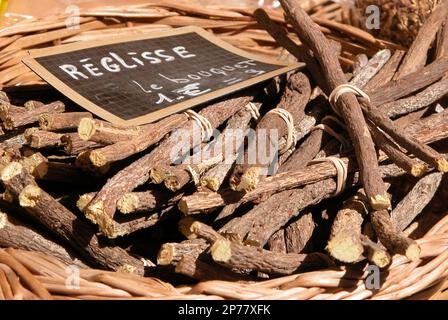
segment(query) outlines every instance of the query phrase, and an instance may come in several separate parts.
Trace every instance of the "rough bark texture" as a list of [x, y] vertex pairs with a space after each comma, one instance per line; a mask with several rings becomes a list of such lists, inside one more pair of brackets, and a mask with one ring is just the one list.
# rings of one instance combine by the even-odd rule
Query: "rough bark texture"
[[59, 237], [77, 250], [76, 251], [94, 264], [110, 269], [117, 270], [127, 265], [131, 267], [138, 274], [144, 274], [143, 262], [129, 255], [126, 251], [118, 247], [109, 247], [101, 245], [97, 237], [93, 228], [87, 223], [79, 219], [72, 213], [47, 193], [38, 187], [33, 179], [23, 168], [19, 163], [13, 162], [6, 168], [2, 172], [1, 178], [4, 186], [16, 197], [19, 199], [20, 206], [26, 210], [28, 214], [38, 221], [51, 232]]
[[148, 212], [174, 205], [179, 201], [183, 194], [171, 195], [165, 192], [153, 190], [148, 191], [126, 193], [118, 200], [117, 204], [117, 208], [120, 212], [124, 214], [128, 214], [138, 212]]
[[370, 213], [371, 221], [372, 225], [378, 238], [383, 245], [387, 248], [389, 252], [394, 253], [405, 255], [412, 261], [416, 261], [420, 258], [420, 254], [421, 250], [417, 243], [413, 240], [409, 238], [400, 231], [394, 226], [392, 221], [388, 212], [384, 210], [380, 211], [375, 211]]
[[[390, 205], [383, 182], [380, 177], [379, 169], [374, 145], [360, 107], [356, 98], [353, 94], [345, 94], [340, 97], [336, 106], [344, 119], [353, 144], [362, 175], [363, 184], [367, 194], [370, 204], [373, 208], [382, 209], [389, 207]], [[326, 39], [317, 26], [300, 6], [297, 0], [284, 0], [280, 2], [299, 37], [303, 41], [313, 50], [316, 58], [320, 63], [324, 75], [328, 83], [331, 90], [346, 82], [342, 69], [338, 62], [333, 58], [328, 40]]]
[[237, 244], [225, 239], [220, 239], [215, 242], [210, 249], [213, 260], [224, 266], [241, 270], [253, 270], [273, 275], [284, 275], [291, 274], [301, 269], [307, 268], [316, 268], [328, 266], [329, 262], [328, 258], [322, 254], [283, 254], [273, 252], [259, 248]]
[[61, 101], [57, 101], [32, 110], [28, 110], [24, 112], [9, 114], [4, 121], [4, 127], [10, 130], [39, 121], [40, 115], [46, 113], [61, 113], [65, 111], [65, 106]]
[[[143, 135], [144, 127], [134, 126], [124, 126], [111, 124], [111, 123], [96, 119], [92, 119], [91, 117], [80, 119], [77, 131], [80, 138], [85, 141], [92, 141], [97, 142], [101, 144], [107, 145], [112, 144], [123, 141], [127, 141], [138, 137], [136, 136]], [[147, 126], [152, 130], [157, 129], [152, 125]]]
[[[273, 150], [272, 146], [279, 146], [282, 138], [286, 141], [286, 136], [288, 133], [288, 127], [284, 120], [277, 114], [268, 113], [261, 119], [256, 128], [256, 132], [259, 133], [264, 131], [267, 136], [263, 139], [257, 139], [254, 146], [249, 146], [244, 155], [244, 164], [236, 166], [230, 178], [230, 185], [234, 190], [242, 192], [247, 192], [255, 189], [261, 179], [267, 175], [267, 171], [277, 153]], [[311, 87], [307, 76], [302, 73], [296, 73], [290, 77], [286, 88], [277, 107], [279, 109], [283, 109], [289, 112], [293, 119], [294, 123], [298, 123], [303, 118], [305, 107], [309, 100], [311, 93]], [[265, 155], [265, 159], [258, 159], [260, 154]], [[256, 154], [248, 154], [251, 152]]]
[[443, 177], [443, 173], [432, 173], [419, 180], [414, 187], [396, 207], [391, 213], [391, 219], [397, 230], [403, 231], [415, 218], [418, 214], [422, 212], [425, 207], [433, 198], [439, 187]]
[[368, 205], [363, 191], [356, 196], [346, 201], [343, 206], [338, 212], [332, 224], [330, 236], [326, 249], [332, 256], [342, 262], [351, 263], [358, 261], [362, 256], [364, 249], [361, 240], [361, 228], [365, 217], [368, 213]]
[[388, 118], [394, 118], [420, 110], [436, 102], [442, 98], [447, 94], [448, 90], [448, 79], [445, 78], [437, 82], [420, 92], [410, 97], [395, 101], [381, 106], [378, 109], [385, 114]]
[[442, 0], [432, 12], [432, 13], [428, 18], [420, 29], [418, 35], [409, 49], [395, 77], [398, 79], [408, 74], [419, 70], [426, 64], [427, 58], [427, 53], [431, 46], [436, 36], [439, 29], [448, 15], [448, 1]]
[[159, 251], [157, 259], [157, 265], [176, 265], [184, 256], [188, 256], [197, 257], [206, 250], [209, 246], [206, 240], [202, 239], [195, 239], [193, 240], [187, 240], [180, 243], [166, 243], [162, 245]]
[[67, 112], [63, 113], [44, 113], [39, 116], [39, 123], [41, 130], [54, 131], [73, 129], [77, 128], [81, 119], [86, 118], [92, 118], [92, 114], [89, 112]]
[[[99, 224], [101, 230], [105, 235], [110, 234], [115, 234], [113, 217], [116, 209], [116, 203], [124, 194], [132, 191], [138, 186], [146, 182], [149, 178], [149, 173], [151, 168], [158, 163], [171, 161], [171, 156], [172, 150], [179, 142], [179, 138], [174, 135], [164, 141], [150, 153], [144, 156], [119, 172], [109, 180], [98, 193], [86, 209], [85, 214], [92, 222]], [[246, 106], [246, 104], [252, 100], [253, 96], [243, 96], [216, 103], [200, 111], [200, 114], [209, 120], [213, 128], [216, 128], [234, 114]], [[186, 130], [190, 133], [190, 137], [200, 134], [201, 131], [198, 125], [193, 121], [188, 121], [181, 129]], [[196, 145], [189, 145], [193, 148]], [[182, 135], [187, 134], [183, 131]], [[156, 135], [161, 134], [158, 131]]]
[[[77, 259], [75, 255], [59, 244], [50, 239], [49, 237], [45, 236], [30, 225], [22, 222], [11, 215], [0, 211], [0, 247], [6, 248], [10, 247], [24, 250], [41, 252], [45, 254], [53, 256], [68, 264], [69, 265], [76, 264], [82, 267], [86, 267], [81, 261]], [[5, 211], [11, 212], [10, 206], [6, 206], [2, 203], [0, 203], [0, 207], [4, 207]]]
[[381, 86], [385, 85], [391, 81], [403, 58], [406, 52], [401, 50], [396, 50], [390, 59], [372, 79], [366, 86], [364, 90], [372, 91]]

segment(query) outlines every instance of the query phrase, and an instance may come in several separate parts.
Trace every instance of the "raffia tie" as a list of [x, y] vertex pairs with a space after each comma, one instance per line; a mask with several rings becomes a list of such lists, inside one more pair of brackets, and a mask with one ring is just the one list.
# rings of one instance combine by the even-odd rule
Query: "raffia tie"
[[366, 99], [370, 104], [370, 97], [363, 91], [359, 88], [353, 85], [349, 84], [342, 84], [335, 88], [331, 93], [329, 97], [329, 101], [330, 105], [335, 113], [340, 116], [342, 116], [341, 115], [336, 105], [339, 99], [343, 94], [348, 93], [352, 93], [357, 96]]
[[197, 123], [201, 129], [201, 138], [203, 142], [208, 141], [213, 134], [213, 128], [209, 120], [196, 112], [192, 110], [188, 110], [183, 113], [191, 120], [193, 120]]
[[260, 114], [258, 109], [256, 105], [254, 103], [250, 102], [246, 105], [245, 109], [249, 111], [253, 119], [258, 120], [260, 118]]
[[200, 176], [189, 164], [186, 168], [190, 174], [193, 181], [196, 186], [199, 185], [200, 181]]
[[322, 123], [312, 128], [311, 131], [318, 130], [322, 130], [324, 131], [335, 138], [340, 142], [344, 149], [344, 150], [348, 150], [350, 147], [350, 142], [342, 135], [337, 133], [332, 127], [327, 124], [323, 123], [324, 122], [328, 122], [328, 120], [332, 120], [340, 126], [345, 129], [345, 125], [336, 117], [332, 116], [327, 116], [322, 119]]
[[294, 120], [291, 114], [291, 113], [284, 109], [280, 108], [275, 108], [268, 112], [267, 114], [275, 114], [281, 117], [285, 122], [287, 126], [287, 136], [285, 145], [279, 151], [280, 155], [291, 149], [294, 149], [296, 140], [296, 132], [294, 126]]
[[348, 168], [343, 160], [337, 157], [329, 156], [331, 157], [322, 158], [313, 160], [307, 164], [315, 164], [327, 162], [331, 162], [335, 167], [337, 172], [336, 190], [334, 194], [334, 195], [338, 195], [343, 191], [344, 191], [346, 185], [348, 172]]

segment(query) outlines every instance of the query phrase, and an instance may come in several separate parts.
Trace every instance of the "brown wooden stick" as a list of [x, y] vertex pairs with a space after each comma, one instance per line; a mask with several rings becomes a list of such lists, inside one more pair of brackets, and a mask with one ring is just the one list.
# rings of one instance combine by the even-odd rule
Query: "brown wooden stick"
[[392, 56], [389, 60], [373, 78], [367, 84], [365, 88], [366, 91], [372, 91], [377, 88], [385, 85], [391, 81], [399, 66], [406, 52], [401, 50], [396, 50]]
[[399, 167], [415, 177], [419, 177], [426, 173], [427, 169], [425, 165], [421, 163], [417, 160], [411, 158], [401, 151], [399, 146], [398, 146], [374, 125], [370, 125], [370, 131], [374, 140], [377, 145], [389, 158], [393, 162]]
[[185, 255], [177, 264], [175, 268], [175, 272], [188, 276], [195, 279], [199, 281], [208, 281], [215, 280], [236, 282], [237, 281], [244, 281], [253, 280], [253, 278], [247, 275], [239, 273], [234, 272], [215, 263], [206, 262], [194, 256], [189, 255]]
[[427, 52], [434, 40], [440, 27], [448, 15], [448, 1], [442, 0], [434, 9], [431, 14], [420, 29], [418, 34], [403, 61], [395, 77], [397, 79], [416, 71], [423, 67], [426, 63], [427, 57]]
[[[149, 178], [149, 170], [158, 163], [172, 161], [171, 156], [172, 148], [179, 144], [179, 136], [173, 136], [163, 142], [149, 154], [144, 156], [121, 171], [111, 178], [93, 200], [84, 213], [91, 221], [100, 225], [101, 230], [107, 232], [106, 230], [113, 231], [113, 222], [112, 218], [115, 214], [116, 204], [123, 194], [130, 192], [138, 186], [146, 182]], [[209, 120], [213, 128], [216, 128], [231, 116], [245, 107], [248, 102], [254, 97], [250, 96], [243, 96], [216, 103], [200, 111], [201, 114]], [[187, 123], [181, 128], [188, 131], [190, 137], [195, 135], [200, 136], [201, 128], [192, 120]], [[194, 142], [199, 144], [199, 141]], [[196, 147], [192, 144], [191, 147]]]
[[212, 245], [210, 249], [213, 260], [228, 268], [233, 268], [243, 270], [253, 270], [274, 275], [284, 275], [291, 274], [303, 268], [318, 268], [328, 266], [328, 259], [322, 254], [285, 254], [277, 253], [254, 247], [240, 245], [232, 242], [226, 239], [219, 239]]
[[413, 188], [395, 208], [390, 215], [393, 223], [397, 230], [403, 231], [415, 218], [433, 198], [442, 180], [443, 174], [441, 173], [432, 173], [419, 180]]
[[35, 110], [35, 109], [43, 107], [45, 104], [42, 102], [34, 100], [30, 100], [26, 102], [25, 101], [24, 108], [28, 111]]
[[[142, 128], [138, 126], [127, 127], [125, 126], [115, 125], [108, 122], [96, 119], [92, 119], [91, 117], [87, 117], [80, 120], [78, 127], [78, 134], [81, 139], [85, 141], [93, 141], [102, 144], [107, 145], [112, 144], [123, 141], [127, 141], [137, 137], [142, 134]], [[148, 126], [153, 130], [152, 126]]]
[[[337, 107], [344, 119], [350, 136], [355, 149], [356, 156], [360, 166], [364, 188], [366, 191], [371, 207], [378, 209], [383, 209], [390, 206], [390, 201], [387, 196], [384, 184], [380, 177], [377, 159], [373, 142], [367, 128], [367, 126], [360, 107], [356, 98], [353, 94], [344, 94], [338, 101]], [[300, 4], [295, 0], [282, 0], [281, 4], [293, 25], [295, 30], [298, 35], [313, 51], [317, 59], [320, 63], [322, 69], [331, 90], [346, 82], [343, 72], [337, 61], [332, 58], [331, 49], [328, 44], [328, 40], [324, 36], [306, 13], [300, 8]]]
[[93, 263], [109, 269], [121, 269], [124, 265], [131, 266], [137, 274], [143, 274], [143, 263], [139, 260], [129, 255], [122, 249], [118, 247], [108, 247], [99, 245], [99, 240], [96, 236], [94, 231], [88, 224], [79, 219], [47, 193], [38, 187], [32, 177], [24, 169], [19, 163], [13, 162], [2, 171], [1, 178], [3, 184], [13, 195], [19, 199], [20, 206], [26, 210], [28, 214], [36, 219], [49, 230], [61, 238], [76, 249], [80, 254]]
[[[76, 264], [81, 266], [84, 264], [79, 261], [75, 261], [76, 257], [72, 253], [62, 246], [36, 230], [33, 226], [24, 223], [15, 218], [12, 214], [7, 214], [3, 212], [0, 212], [0, 247], [6, 248], [10, 247], [24, 250], [42, 252], [42, 253], [56, 257], [68, 265]], [[10, 211], [10, 208], [0, 204], [1, 206]]]
[[9, 117], [15, 114], [20, 114], [26, 112], [26, 109], [22, 107], [15, 106], [8, 102], [2, 101], [0, 103], [0, 118], [2, 121], [6, 121]]
[[65, 111], [65, 107], [64, 103], [58, 101], [43, 106], [36, 109], [18, 113], [10, 114], [7, 115], [4, 121], [5, 128], [11, 130], [31, 123], [38, 122], [41, 114], [46, 113], [61, 113]]
[[312, 55], [308, 48], [302, 48], [299, 46], [287, 36], [287, 34], [283, 28], [273, 21], [271, 19], [267, 13], [262, 9], [258, 9], [254, 11], [253, 15], [256, 20], [275, 40], [279, 44], [287, 50], [300, 61], [306, 63], [307, 67], [310, 71], [310, 73], [315, 81], [324, 91], [328, 91], [322, 72], [316, 60]]
[[190, 181], [194, 181], [199, 186], [201, 175], [205, 172], [210, 168], [220, 163], [224, 160], [222, 153], [214, 157], [204, 160], [198, 164], [184, 165], [170, 166], [162, 168], [156, 166], [153, 171], [163, 172], [163, 177], [165, 186], [170, 190], [174, 192], [179, 190], [189, 183]]
[[28, 145], [33, 148], [38, 149], [57, 147], [61, 145], [61, 139], [63, 134], [54, 133], [54, 132], [40, 130], [37, 128], [30, 128], [25, 130], [24, 135]]
[[403, 129], [398, 126], [394, 125], [393, 121], [371, 106], [368, 102], [363, 102], [363, 110], [367, 118], [389, 135], [399, 145], [425, 162], [442, 172], [448, 172], [448, 161], [436, 151], [432, 148], [411, 138]]
[[440, 28], [437, 37], [436, 55], [436, 59], [440, 59], [444, 56], [448, 55], [448, 19], [445, 19], [443, 26]]
[[384, 211], [375, 211], [370, 213], [371, 221], [372, 225], [378, 238], [383, 245], [387, 248], [389, 252], [394, 253], [398, 253], [406, 256], [412, 261], [417, 261], [420, 257], [420, 252], [421, 250], [418, 244], [412, 239], [408, 238], [395, 227], [387, 211], [383, 210]]
[[86, 180], [81, 170], [71, 164], [59, 162], [51, 162], [39, 152], [36, 152], [29, 156], [24, 158], [20, 161], [23, 166], [35, 179], [63, 183], [67, 183], [68, 180], [71, 183], [77, 185], [85, 185], [91, 182]]
[[274, 252], [283, 253], [287, 253], [285, 238], [285, 230], [283, 229], [279, 229], [278, 231], [273, 234], [270, 238], [267, 243], [267, 247], [270, 251]]
[[364, 235], [361, 235], [361, 242], [364, 248], [366, 257], [370, 262], [379, 267], [382, 268], [389, 266], [392, 261], [390, 254], [385, 250], [384, 250], [382, 246], [374, 242], [368, 237]]
[[315, 223], [311, 212], [305, 212], [297, 219], [285, 227], [285, 231], [286, 253], [302, 253], [306, 249], [310, 247], [310, 241], [315, 229]]
[[[244, 138], [240, 136], [236, 130], [240, 130], [241, 133], [247, 129], [253, 116], [253, 112], [248, 109], [245, 109], [235, 114], [232, 118], [228, 120], [226, 127], [218, 139], [216, 146], [217, 150], [222, 150], [222, 146], [219, 145], [222, 144], [228, 149], [230, 144], [232, 146], [231, 150], [226, 149], [224, 155], [224, 161], [207, 171], [200, 179], [200, 185], [206, 187], [213, 191], [217, 191], [220, 187], [229, 173], [235, 161], [240, 154], [242, 154], [244, 146]], [[260, 104], [253, 104], [257, 110], [260, 108]], [[212, 149], [216, 149], [214, 145]]]
[[103, 147], [103, 145], [96, 142], [90, 141], [84, 141], [80, 139], [77, 133], [70, 133], [64, 134], [61, 138], [61, 144], [64, 148], [64, 152], [68, 155], [78, 155], [82, 153], [91, 151], [95, 149]]
[[428, 87], [422, 91], [411, 97], [406, 98], [389, 103], [377, 108], [389, 118], [394, 118], [413, 112], [417, 111], [426, 107], [436, 102], [442, 98], [447, 95], [448, 89], [448, 79], [444, 78]]
[[[244, 164], [237, 165], [233, 171], [230, 178], [230, 185], [233, 190], [243, 192], [247, 192], [255, 189], [261, 178], [267, 175], [267, 170], [277, 153], [272, 151], [271, 146], [275, 146], [279, 145], [280, 139], [288, 134], [288, 127], [284, 120], [277, 114], [271, 113], [267, 113], [260, 121], [257, 125], [256, 130], [257, 133], [265, 131], [266, 135], [264, 141], [258, 141], [259, 139], [255, 142], [255, 159], [254, 163], [249, 163], [249, 159], [253, 159], [253, 155], [247, 154], [254, 151], [250, 146], [246, 151], [244, 158]], [[294, 123], [298, 123], [303, 117], [305, 108], [309, 100], [311, 93], [311, 87], [307, 76], [302, 73], [296, 73], [289, 78], [287, 86], [279, 103], [276, 108], [288, 111], [292, 116]], [[259, 159], [258, 154], [264, 154], [267, 159]], [[276, 130], [275, 137], [272, 130]]]
[[338, 212], [332, 224], [330, 236], [326, 249], [331, 255], [340, 261], [348, 263], [352, 263], [358, 261], [364, 252], [364, 248], [361, 242], [361, 228], [364, 218], [368, 213], [367, 200], [363, 191], [345, 202], [343, 206]]
[[[173, 206], [179, 201], [184, 194], [170, 195], [165, 192], [153, 190], [147, 191], [126, 193], [118, 200], [117, 204], [117, 208], [120, 212], [124, 214], [128, 214], [138, 212], [149, 212], [168, 207]], [[93, 197], [88, 201], [90, 202]]]
[[157, 259], [157, 265], [175, 265], [185, 256], [192, 256], [197, 257], [209, 247], [209, 244], [203, 239], [196, 239], [192, 240], [187, 240], [180, 243], [166, 243], [162, 245], [159, 251]]
[[39, 125], [42, 130], [53, 131], [65, 130], [78, 128], [79, 122], [84, 118], [92, 118], [92, 114], [89, 112], [67, 112], [58, 114], [54, 113], [45, 113], [40, 115], [39, 120]]
[[93, 165], [100, 167], [115, 161], [118, 161], [145, 150], [162, 139], [168, 133], [184, 125], [189, 120], [185, 114], [176, 114], [148, 126], [147, 130], [144, 130], [143, 134], [138, 135], [134, 138], [125, 141], [121, 141], [99, 149], [91, 151], [89, 158]]
[[190, 239], [194, 239], [198, 237], [204, 239], [209, 243], [213, 243], [219, 239], [225, 238], [221, 235], [211, 227], [205, 224], [195, 220], [188, 217], [183, 219], [179, 223], [179, 229], [186, 237]]
[[443, 58], [435, 61], [421, 69], [406, 76], [398, 80], [391, 81], [383, 86], [370, 90], [366, 92], [369, 96], [373, 107], [377, 107], [407, 96], [430, 85], [439, 80], [448, 72], [448, 57]]

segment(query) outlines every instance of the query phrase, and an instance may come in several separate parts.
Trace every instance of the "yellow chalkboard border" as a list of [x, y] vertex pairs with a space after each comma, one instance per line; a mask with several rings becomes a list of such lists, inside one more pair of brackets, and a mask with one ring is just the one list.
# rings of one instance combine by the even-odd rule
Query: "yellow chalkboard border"
[[[122, 37], [113, 37], [99, 41], [90, 41], [80, 42], [54, 47], [32, 50], [29, 51], [29, 56], [21, 61], [44, 80], [74, 102], [93, 113], [102, 118], [113, 123], [128, 125], [139, 125], [149, 123], [158, 120], [175, 113], [239, 90], [297, 68], [303, 67], [304, 63], [288, 63], [251, 54], [235, 47], [218, 38], [200, 27], [191, 26], [179, 28], [162, 30], [130, 36], [123, 40]], [[36, 58], [70, 52], [78, 50], [113, 44], [184, 34], [194, 32], [218, 46], [243, 57], [270, 64], [278, 65], [284, 67], [279, 69], [241, 82], [188, 100], [136, 118], [125, 120], [107, 111], [76, 92], [37, 62]]]

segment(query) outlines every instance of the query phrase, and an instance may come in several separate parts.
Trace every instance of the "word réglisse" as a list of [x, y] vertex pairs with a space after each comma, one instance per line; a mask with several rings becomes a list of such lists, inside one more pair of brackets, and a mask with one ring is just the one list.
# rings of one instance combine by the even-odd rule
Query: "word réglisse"
[[182, 46], [178, 46], [171, 49], [172, 53], [170, 53], [163, 49], [154, 50], [153, 52], [147, 51], [141, 53], [129, 52], [126, 54], [131, 62], [127, 61], [122, 57], [116, 53], [110, 51], [108, 56], [102, 57], [99, 61], [99, 65], [95, 65], [90, 62], [91, 58], [85, 58], [80, 60], [81, 66], [84, 69], [78, 69], [78, 67], [72, 64], [67, 64], [61, 65], [58, 67], [71, 76], [74, 80], [87, 79], [92, 76], [97, 77], [104, 75], [104, 72], [109, 72], [116, 73], [120, 72], [123, 68], [128, 69], [134, 69], [140, 66], [145, 66], [145, 63], [154, 64], [159, 64], [165, 62], [172, 62], [179, 58], [186, 59], [196, 57], [196, 55], [189, 52]]

